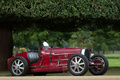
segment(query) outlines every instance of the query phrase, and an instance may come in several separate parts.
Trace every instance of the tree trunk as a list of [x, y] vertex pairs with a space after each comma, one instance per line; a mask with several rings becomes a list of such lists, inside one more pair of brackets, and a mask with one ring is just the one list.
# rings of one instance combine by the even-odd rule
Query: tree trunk
[[100, 54], [99, 50], [98, 49], [98, 54]]
[[114, 54], [114, 49], [113, 52]]
[[105, 51], [103, 51], [103, 54], [105, 54]]
[[0, 70], [7, 70], [7, 59], [11, 57], [12, 55], [13, 44], [12, 35], [12, 28], [11, 23], [7, 22], [7, 23], [0, 22]]

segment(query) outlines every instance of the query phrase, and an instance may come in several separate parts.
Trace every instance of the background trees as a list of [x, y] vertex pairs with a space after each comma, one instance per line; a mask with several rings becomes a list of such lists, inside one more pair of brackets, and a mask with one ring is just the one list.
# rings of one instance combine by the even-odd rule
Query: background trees
[[89, 48], [91, 49], [92, 47], [92, 37], [90, 31], [87, 31], [81, 30], [79, 27], [78, 31], [74, 32], [71, 33], [71, 38], [69, 40], [69, 47], [80, 48], [81, 47], [82, 48], [86, 48], [84, 47]]

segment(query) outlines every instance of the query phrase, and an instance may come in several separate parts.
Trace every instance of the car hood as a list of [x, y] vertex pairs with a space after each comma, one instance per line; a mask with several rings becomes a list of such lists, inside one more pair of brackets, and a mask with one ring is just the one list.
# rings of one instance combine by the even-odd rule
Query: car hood
[[80, 53], [81, 49], [82, 48], [53, 48], [52, 52], [56, 52], [55, 53], [57, 52], [58, 53]]

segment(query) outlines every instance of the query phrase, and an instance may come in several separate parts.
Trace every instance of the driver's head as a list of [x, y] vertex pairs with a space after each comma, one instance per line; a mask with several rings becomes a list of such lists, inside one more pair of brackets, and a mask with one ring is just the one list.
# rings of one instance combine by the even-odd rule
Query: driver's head
[[49, 46], [49, 44], [48, 43], [44, 41], [43, 44], [43, 46]]

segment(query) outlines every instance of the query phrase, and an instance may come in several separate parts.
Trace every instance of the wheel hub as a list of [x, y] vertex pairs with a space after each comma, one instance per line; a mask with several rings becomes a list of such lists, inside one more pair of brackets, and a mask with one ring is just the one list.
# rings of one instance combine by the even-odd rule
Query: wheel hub
[[19, 66], [15, 65], [15, 69], [18, 69], [18, 67]]
[[16, 69], [19, 69], [19, 66], [16, 66]]
[[103, 65], [101, 60], [95, 60], [94, 62], [96, 66], [95, 65], [94, 69], [98, 70], [102, 68]]
[[76, 62], [75, 67], [78, 68], [79, 66], [78, 62], [77, 64]]

